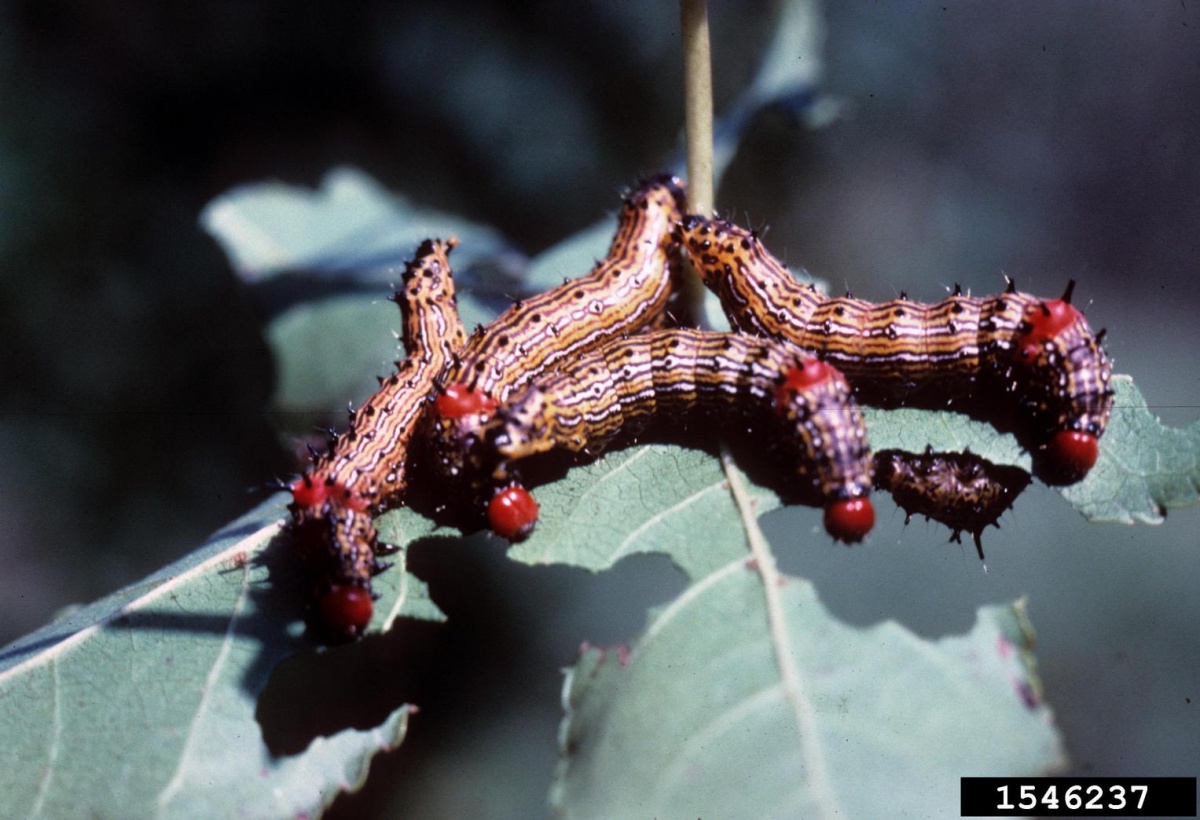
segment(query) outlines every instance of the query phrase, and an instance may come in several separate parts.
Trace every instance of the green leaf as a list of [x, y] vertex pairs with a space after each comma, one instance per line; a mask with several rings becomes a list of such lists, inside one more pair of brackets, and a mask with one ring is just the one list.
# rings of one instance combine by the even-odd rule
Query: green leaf
[[[245, 185], [216, 198], [202, 211], [201, 225], [222, 245], [237, 273], [251, 283], [291, 273], [302, 273], [326, 282], [343, 283], [340, 289], [319, 298], [307, 298], [273, 318], [266, 334], [280, 372], [273, 404], [280, 412], [301, 414], [291, 429], [307, 429], [318, 415], [364, 400], [377, 389], [376, 376], [391, 373], [393, 360], [403, 356], [393, 334], [401, 323], [397, 307], [387, 302], [404, 263], [424, 238], [457, 235], [461, 243], [451, 256], [460, 288], [459, 311], [468, 327], [487, 321], [494, 313], [468, 293], [472, 270], [501, 258], [510, 266], [512, 253], [500, 234], [491, 228], [412, 203], [388, 191], [358, 169], [343, 167], [328, 172], [317, 191], [276, 182]], [[321, 289], [307, 286], [308, 295]]]
[[[389, 374], [395, 370], [394, 362], [405, 357], [393, 334], [401, 327], [398, 307], [379, 296], [356, 294], [296, 305], [276, 318], [268, 327], [267, 339], [277, 363], [278, 378], [272, 404], [283, 413], [318, 414], [345, 408], [348, 403], [359, 404], [379, 389], [376, 376]], [[491, 313], [468, 294], [458, 298], [460, 314], [469, 328], [488, 319]], [[289, 425], [293, 429], [307, 429], [313, 421]]]
[[[569, 673], [563, 694], [568, 713], [560, 734], [562, 761], [552, 796], [556, 808], [570, 816], [888, 816], [896, 806], [917, 813], [935, 805], [950, 814], [957, 803], [957, 779], [964, 770], [1038, 775], [1063, 764], [1063, 752], [1047, 708], [1027, 705], [1040, 687], [1027, 663], [1030, 638], [1017, 607], [984, 609], [972, 634], [931, 643], [890, 622], [863, 631], [841, 623], [822, 606], [809, 582], [779, 574], [756, 521], [759, 515], [779, 505], [774, 493], [747, 482], [737, 469], [701, 451], [652, 444], [613, 453], [537, 490], [543, 517], [533, 538], [509, 551], [512, 559], [532, 564], [561, 563], [602, 570], [631, 552], [663, 551], [694, 581], [684, 593], [655, 613], [631, 650], [588, 651]], [[830, 547], [822, 533], [811, 548]], [[945, 785], [913, 790], [912, 783]]]
[[[1098, 462], [1083, 482], [1060, 489], [1061, 495], [1089, 520], [1110, 523], [1161, 523], [1167, 510], [1200, 504], [1200, 421], [1181, 429], [1166, 427], [1151, 413], [1130, 375], [1113, 376], [1114, 407], [1108, 428], [1101, 440]], [[1020, 449], [1013, 436], [996, 432], [991, 426], [953, 413], [904, 409], [887, 411], [865, 408], [864, 413], [873, 449], [897, 448], [920, 453], [928, 444], [938, 451], [961, 451], [967, 449], [996, 463], [1030, 469], [1030, 457]]]
[[499, 233], [475, 222], [427, 208], [415, 206], [407, 198], [388, 191], [366, 173], [351, 167], [338, 167], [326, 174], [318, 191], [279, 182], [257, 183], [238, 187], [212, 200], [201, 213], [201, 226], [219, 242], [237, 273], [248, 282], [256, 282], [287, 272], [300, 271], [351, 274], [372, 267], [393, 268], [425, 238], [457, 235], [464, 245], [455, 257], [464, 267], [485, 256], [496, 255], [504, 245]]
[[[666, 445], [647, 445], [613, 452], [594, 463], [571, 470], [566, 478], [537, 488], [540, 516], [538, 528], [528, 541], [510, 548], [509, 558], [527, 564], [564, 564], [599, 571], [610, 567], [626, 555], [643, 552], [665, 552], [688, 576], [697, 577], [743, 553], [744, 528], [719, 461], [707, 452]], [[780, 506], [776, 494], [757, 487], [752, 492], [757, 512], [764, 513]]]
[[[267, 749], [255, 716], [257, 701], [275, 664], [296, 652], [312, 650], [299, 620], [304, 591], [279, 533], [284, 501], [276, 498], [228, 526], [201, 549], [138, 584], [69, 613], [0, 652], [0, 763], [6, 787], [0, 791], [0, 816], [65, 816], [276, 817], [319, 813], [338, 793], [359, 788], [374, 754], [400, 745], [407, 727], [408, 706], [395, 710], [377, 727], [362, 731], [350, 729], [314, 741], [299, 755], [275, 758]], [[375, 629], [398, 616], [440, 619], [422, 583], [404, 571], [400, 552], [399, 567], [380, 577]]]
[[997, 432], [992, 426], [957, 413], [908, 409], [882, 410], [867, 407], [863, 410], [872, 450], [897, 449], [917, 453], [923, 452], [929, 445], [937, 452], [958, 452], [968, 450], [998, 464], [1006, 464], [1023, 468], [1028, 472], [1031, 468], [1031, 458], [1019, 447], [1014, 436]]
[[1112, 378], [1115, 394], [1112, 421], [1101, 442], [1100, 457], [1086, 481], [1063, 490], [1063, 495], [1089, 519], [1108, 522], [1132, 523], [1136, 520], [1154, 524], [1161, 523], [1168, 509], [1200, 504], [1200, 420], [1181, 429], [1166, 427], [1150, 411], [1144, 398], [1129, 376], [1119, 375]]
[[741, 475], [732, 467], [728, 477], [741, 512], [748, 549], [727, 543], [721, 551], [730, 559], [693, 578], [694, 584], [655, 614], [631, 650], [588, 650], [568, 673], [563, 693], [567, 714], [560, 732], [561, 762], [552, 795], [554, 806], [569, 816], [888, 816], [955, 813], [958, 777], [964, 772], [1039, 775], [1063, 765], [1063, 753], [1047, 707], [1034, 704], [1039, 687], [1026, 655], [1032, 639], [1019, 606], [981, 609], [975, 629], [966, 636], [927, 642], [892, 621], [862, 630], [842, 624], [822, 606], [810, 582], [780, 574], [755, 522], [755, 491], [744, 489]]
[[[892, 621], [861, 631], [832, 620], [808, 582], [788, 578], [781, 587], [779, 611], [769, 612], [763, 596], [764, 579], [741, 560], [698, 582], [652, 619], [644, 636], [628, 651], [589, 649], [568, 672], [563, 691], [567, 714], [560, 732], [561, 763], [551, 800], [566, 816], [869, 817], [957, 815], [959, 777], [966, 773], [1015, 776], [1045, 774], [1064, 765], [1063, 751], [1047, 707], [1026, 705], [1036, 685], [1024, 656], [1028, 643], [1017, 606], [981, 608], [974, 629], [966, 635], [925, 642]], [[769, 633], [768, 619], [778, 618], [780, 639]]]

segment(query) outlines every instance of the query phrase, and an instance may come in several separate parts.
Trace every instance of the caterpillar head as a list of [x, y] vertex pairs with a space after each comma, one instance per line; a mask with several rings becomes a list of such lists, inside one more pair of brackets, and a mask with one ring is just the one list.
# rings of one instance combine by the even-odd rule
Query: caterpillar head
[[845, 378], [836, 367], [815, 358], [801, 357], [783, 373], [774, 393], [775, 411], [790, 421], [806, 448], [820, 464], [810, 472], [816, 497], [825, 500], [824, 526], [834, 539], [847, 543], [861, 542], [874, 526], [875, 514], [868, 495], [871, 488], [872, 462], [860, 412]]
[[483, 440], [488, 424], [492, 421], [498, 402], [490, 396], [461, 382], [445, 385], [434, 400], [434, 431], [433, 445], [441, 474], [450, 479], [469, 478], [480, 473], [483, 466], [479, 461], [478, 443]]
[[824, 524], [827, 531], [833, 538], [848, 544], [861, 542], [874, 526], [875, 516], [872, 503], [867, 496], [839, 500], [827, 505], [824, 514]]
[[386, 567], [376, 560], [378, 537], [370, 513], [365, 507], [359, 509], [330, 501], [314, 506], [300, 506], [300, 499], [304, 497], [301, 492], [293, 504], [294, 521], [290, 531], [291, 545], [305, 569], [313, 589], [310, 621], [317, 630], [333, 640], [349, 640], [360, 636], [370, 622], [373, 612], [372, 576]]
[[322, 628], [330, 637], [351, 640], [360, 636], [369, 624], [373, 615], [373, 595], [369, 590], [355, 585], [333, 584], [317, 601], [317, 613]]
[[538, 519], [539, 507], [531, 494], [520, 484], [514, 483], [498, 491], [489, 502], [487, 508], [487, 516], [490, 528], [497, 534], [513, 542], [523, 541], [532, 533]]
[[1013, 343], [1014, 370], [1024, 387], [1023, 408], [1034, 420], [1035, 427], [1047, 431], [1033, 453], [1037, 475], [1049, 484], [1070, 484], [1081, 480], [1096, 463], [1099, 453], [1098, 439], [1103, 434], [1112, 407], [1111, 364], [1100, 343], [1101, 336], [1092, 333], [1084, 317], [1071, 303], [1073, 281], [1062, 298], [1036, 302], [1027, 308]]

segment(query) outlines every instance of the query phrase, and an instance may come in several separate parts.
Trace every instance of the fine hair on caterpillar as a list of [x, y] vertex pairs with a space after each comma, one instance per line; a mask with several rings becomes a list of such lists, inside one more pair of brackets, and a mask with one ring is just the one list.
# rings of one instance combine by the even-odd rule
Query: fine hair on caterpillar
[[687, 209], [682, 181], [662, 174], [645, 181], [627, 195], [618, 216], [618, 227], [608, 253], [590, 272], [542, 294], [518, 302], [491, 323], [472, 334], [439, 381], [430, 434], [432, 466], [442, 481], [469, 488], [478, 472], [474, 450], [497, 407], [515, 391], [550, 369], [572, 360], [619, 336], [665, 325], [681, 273], [678, 253], [671, 237], [671, 229]]
[[393, 298], [400, 308], [406, 357], [397, 363], [397, 371], [380, 382], [379, 390], [352, 415], [350, 427], [334, 439], [328, 451], [318, 456], [311, 467], [288, 487], [292, 493], [290, 538], [311, 579], [314, 606], [309, 619], [330, 638], [345, 639], [360, 636], [373, 615], [372, 577], [387, 567], [375, 557], [384, 550], [372, 521], [373, 516], [402, 502], [407, 486], [408, 451], [436, 379], [466, 339], [458, 312], [449, 254], [458, 242], [453, 239], [424, 241], [406, 267], [400, 289]]
[[884, 407], [906, 406], [966, 412], [1014, 434], [1032, 455], [1036, 474], [1049, 484], [1067, 484], [1080, 480], [1093, 466], [1112, 407], [1111, 364], [1095, 334], [1071, 303], [1073, 282], [1062, 298], [1049, 300], [1016, 291], [1015, 286], [993, 297], [972, 297], [957, 291], [944, 301], [926, 305], [903, 298], [878, 304], [850, 297], [828, 297], [799, 282], [764, 247], [756, 234], [727, 221], [692, 215], [681, 221], [676, 234], [684, 253], [710, 289], [716, 293], [732, 326], [741, 332], [786, 341], [844, 371], [861, 402]]
[[787, 484], [801, 500], [824, 507], [826, 527], [834, 537], [847, 542], [860, 541], [873, 526], [874, 516], [869, 499], [872, 463], [861, 414], [842, 375], [833, 367], [804, 356], [788, 345], [738, 334], [671, 328], [614, 340], [549, 372], [516, 392], [496, 410], [483, 430], [483, 445], [475, 449], [478, 480], [505, 489], [521, 485], [516, 462], [554, 449], [599, 454], [617, 437], [628, 438], [665, 419], [675, 428], [690, 424], [725, 435], [752, 427], [788, 471]]

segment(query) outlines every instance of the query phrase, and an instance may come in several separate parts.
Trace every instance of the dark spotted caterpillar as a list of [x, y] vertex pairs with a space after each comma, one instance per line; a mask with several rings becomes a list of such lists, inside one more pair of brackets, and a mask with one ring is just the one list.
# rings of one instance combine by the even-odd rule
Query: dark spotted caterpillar
[[902, 299], [875, 305], [852, 297], [828, 298], [797, 282], [788, 270], [766, 251], [756, 234], [725, 221], [690, 216], [681, 222], [677, 235], [687, 257], [719, 299], [733, 327], [744, 332], [787, 341], [841, 369], [854, 387], [856, 397], [870, 405], [962, 409], [1014, 433], [1034, 456], [1035, 472], [1048, 483], [1072, 483], [1082, 478], [1093, 465], [1112, 408], [1111, 363], [1081, 314], [1070, 304], [1073, 282], [1061, 299], [1045, 300], [1010, 289], [996, 297], [974, 298], [957, 293], [937, 304], [925, 305]]
[[552, 371], [512, 394], [483, 429], [485, 445], [476, 449], [480, 472], [486, 472], [489, 453], [492, 479], [500, 487], [517, 478], [512, 462], [559, 447], [578, 452], [600, 453], [617, 435], [631, 436], [652, 422], [667, 419], [674, 426], [699, 419], [731, 432], [751, 424], [786, 457], [797, 492], [806, 500], [824, 506], [826, 527], [833, 536], [848, 542], [860, 541], [874, 524], [874, 514], [869, 499], [872, 463], [862, 418], [843, 376], [834, 367], [804, 356], [789, 345], [745, 335], [678, 329], [657, 331], [613, 341]]
[[[682, 183], [673, 177], [659, 176], [643, 183], [627, 197], [619, 215], [618, 229], [607, 256], [588, 274], [535, 297], [519, 302], [469, 339], [445, 373], [433, 416], [433, 462], [440, 475], [479, 492], [475, 451], [484, 428], [501, 402], [541, 373], [584, 354], [611, 339], [665, 323], [668, 304], [679, 278], [679, 261], [670, 230], [686, 210]], [[494, 530], [515, 536], [527, 521], [536, 520], [536, 504], [522, 487], [506, 487], [485, 500]]]
[[1030, 483], [1030, 475], [1020, 468], [995, 464], [972, 453], [936, 453], [930, 448], [920, 455], [897, 450], [880, 450], [875, 457], [875, 488], [890, 492], [898, 506], [906, 511], [909, 520], [916, 513], [946, 525], [952, 530], [951, 540], [961, 543], [961, 532], [971, 533], [981, 560], [983, 556], [981, 537], [986, 526], [998, 526], [998, 520]]
[[453, 239], [446, 241], [426, 240], [406, 268], [401, 289], [394, 298], [401, 310], [406, 358], [398, 363], [396, 374], [381, 382], [380, 389], [353, 415], [351, 425], [303, 476], [290, 485], [293, 539], [314, 581], [317, 618], [334, 637], [356, 637], [366, 627], [372, 615], [371, 577], [385, 567], [375, 557], [381, 546], [371, 518], [401, 500], [407, 484], [405, 472], [408, 449], [436, 379], [466, 338], [456, 307], [455, 290], [447, 255], [457, 242]]

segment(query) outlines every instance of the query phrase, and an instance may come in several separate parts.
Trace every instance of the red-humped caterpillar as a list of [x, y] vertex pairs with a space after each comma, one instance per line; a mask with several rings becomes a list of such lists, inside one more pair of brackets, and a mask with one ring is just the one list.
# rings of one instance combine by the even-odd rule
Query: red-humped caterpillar
[[457, 310], [455, 291], [448, 255], [458, 242], [426, 240], [406, 267], [401, 288], [393, 297], [401, 311], [406, 358], [397, 363], [397, 372], [380, 382], [380, 389], [353, 414], [350, 426], [300, 479], [291, 484], [294, 540], [313, 579], [317, 620], [335, 637], [351, 638], [359, 635], [371, 619], [373, 608], [371, 577], [386, 567], [375, 558], [381, 547], [371, 517], [400, 502], [406, 488], [406, 461], [410, 444], [436, 379], [466, 339]]
[[680, 273], [679, 258], [670, 231], [686, 209], [682, 181], [664, 174], [644, 182], [625, 199], [608, 255], [587, 274], [537, 296], [518, 302], [486, 327], [475, 331], [447, 370], [436, 402], [432, 435], [433, 465], [444, 479], [472, 478], [477, 472], [471, 462], [482, 429], [496, 409], [513, 392], [547, 370], [571, 360], [616, 337], [664, 324]]
[[1062, 298], [1048, 300], [1015, 291], [1015, 286], [996, 296], [976, 298], [956, 293], [937, 304], [922, 304], [900, 299], [876, 305], [850, 296], [829, 298], [802, 284], [764, 248], [756, 234], [726, 221], [690, 216], [681, 222], [677, 236], [688, 259], [719, 298], [732, 325], [743, 332], [787, 341], [843, 370], [863, 404], [963, 410], [1013, 432], [1034, 457], [1035, 472], [1047, 483], [1064, 484], [1080, 480], [1094, 464], [1112, 406], [1111, 364], [1100, 343], [1103, 334], [1093, 334], [1082, 314], [1070, 304], [1073, 281]]
[[[872, 463], [862, 418], [845, 379], [834, 367], [802, 355], [788, 344], [737, 334], [679, 329], [656, 331], [612, 341], [549, 372], [510, 396], [485, 429], [486, 445], [479, 454], [482, 472], [491, 453], [491, 482], [501, 487], [517, 479], [513, 462], [557, 448], [596, 455], [616, 437], [635, 435], [648, 425], [668, 419], [673, 426], [700, 419], [714, 430], [736, 430], [752, 424], [779, 451], [791, 472], [790, 481], [802, 500], [824, 506], [826, 527], [834, 537], [847, 542], [860, 541], [872, 527], [875, 518], [869, 498]], [[528, 532], [501, 532], [508, 537], [523, 537]], [[498, 529], [496, 515], [488, 510], [493, 529]]]
[[906, 523], [917, 513], [946, 525], [952, 530], [951, 540], [961, 544], [961, 532], [971, 533], [981, 561], [984, 556], [981, 541], [982, 533], [987, 526], [999, 526], [998, 520], [1030, 483], [1030, 475], [1020, 468], [996, 464], [968, 451], [961, 453], [938, 453], [929, 448], [921, 455], [898, 450], [881, 450], [875, 456], [875, 488], [890, 492], [896, 502], [907, 514]]

